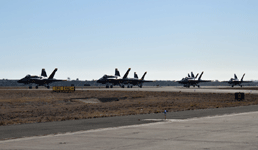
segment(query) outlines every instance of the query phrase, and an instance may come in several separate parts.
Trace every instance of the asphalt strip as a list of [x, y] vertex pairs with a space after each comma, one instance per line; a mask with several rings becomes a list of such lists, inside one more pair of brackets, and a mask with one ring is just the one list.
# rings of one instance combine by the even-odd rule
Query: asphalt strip
[[199, 117], [187, 119], [149, 119], [145, 119], [141, 121], [157, 121], [159, 122], [150, 123], [135, 125], [124, 126], [116, 127], [110, 127], [106, 128], [94, 129], [83, 131], [79, 131], [63, 133], [53, 134], [37, 136], [27, 137], [12, 139], [1, 141], [0, 140], [0, 144], [3, 143], [18, 141], [23, 141], [41, 138], [57, 137], [71, 135], [75, 135], [88, 133], [92, 133], [97, 132], [114, 130], [121, 129], [137, 127], [141, 127], [157, 125], [176, 122], [183, 122], [200, 120], [207, 119], [221, 118], [226, 117], [230, 117], [244, 115], [253, 114], [257, 114], [258, 116], [258, 111], [253, 111], [255, 112], [248, 112], [231, 114], [219, 115], [213, 116]]

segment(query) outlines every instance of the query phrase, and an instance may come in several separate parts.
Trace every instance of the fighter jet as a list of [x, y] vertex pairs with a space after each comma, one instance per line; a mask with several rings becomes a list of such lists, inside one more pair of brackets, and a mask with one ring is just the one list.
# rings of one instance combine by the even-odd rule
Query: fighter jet
[[242, 77], [240, 81], [237, 76], [235, 75], [237, 74], [234, 74], [234, 78], [232, 78], [228, 81], [222, 81], [224, 82], [228, 82], [228, 84], [229, 84], [233, 87], [237, 85], [239, 85], [241, 87], [243, 86], [240, 84], [245, 83], [249, 83], [253, 81], [243, 81], [243, 79], [245, 75], [244, 73]]
[[50, 88], [49, 85], [50, 83], [55, 82], [61, 81], [65, 81], [67, 80], [63, 80], [55, 79], [53, 78], [57, 70], [57, 68], [55, 68], [55, 69], [47, 79], [47, 74], [44, 68], [43, 67], [41, 74], [41, 76], [33, 75], [27, 75], [23, 78], [17, 81], [18, 83], [29, 84], [29, 89], [30, 89], [33, 87], [31, 86], [34, 82], [34, 84], [37, 84], [35, 88], [38, 89], [38, 86], [44, 86], [48, 88]]
[[137, 76], [136, 72], [134, 72], [134, 78], [129, 78], [125, 79], [127, 80], [128, 87], [127, 85], [128, 88], [132, 88], [132, 86], [136, 86], [136, 85], [141, 88], [142, 88], [143, 83], [146, 82], [152, 82], [154, 81], [144, 80], [144, 78], [147, 73], [147, 72], [144, 73], [141, 79], [138, 79], [138, 74]]
[[138, 75], [137, 75], [135, 71], [134, 73], [134, 78], [129, 78], [127, 77], [131, 69], [129, 67], [127, 74], [127, 75], [120, 79], [120, 84], [122, 88], [126, 87], [124, 86], [127, 85], [127, 88], [132, 88], [132, 86], [131, 81], [134, 80], [138, 80]]
[[106, 75], [106, 73], [103, 77], [98, 80], [97, 79], [97, 83], [106, 84], [106, 88], [113, 88], [113, 86], [118, 85], [123, 88], [124, 88], [124, 85], [126, 81], [125, 80], [127, 77], [131, 69], [130, 67], [122, 78], [120, 78], [120, 73], [116, 67], [115, 71], [115, 75]]
[[201, 78], [204, 72], [202, 72], [198, 79], [195, 78], [197, 78], [199, 74], [198, 73], [195, 77], [192, 71], [191, 73], [191, 77], [188, 73], [188, 77], [182, 78], [182, 80], [178, 81], [177, 82], [181, 84], [183, 84], [184, 87], [188, 87], [188, 88], [192, 85], [193, 87], [198, 86], [199, 89], [200, 87], [199, 83], [202, 82], [211, 82], [211, 80], [201, 80]]

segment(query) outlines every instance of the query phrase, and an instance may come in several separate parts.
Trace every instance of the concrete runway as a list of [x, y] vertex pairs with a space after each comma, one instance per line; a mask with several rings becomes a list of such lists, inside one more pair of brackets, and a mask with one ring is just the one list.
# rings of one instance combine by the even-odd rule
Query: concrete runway
[[[111, 117], [101, 118], [89, 119], [73, 120], [52, 122], [25, 124], [16, 125], [0, 126], [0, 140], [4, 140], [12, 138], [17, 138], [34, 136], [43, 135], [63, 133], [69, 132], [73, 132], [85, 130], [89, 130], [103, 128], [115, 127], [133, 125], [150, 123], [153, 120], [159, 121], [156, 119], [164, 119], [164, 113], [159, 113], [157, 114], [149, 114], [135, 115], [125, 116]], [[182, 119], [197, 118], [211, 116], [230, 114], [239, 113], [258, 111], [258, 105], [253, 106], [231, 107], [226, 108], [206, 109], [197, 110], [193, 110], [174, 112], [167, 112], [167, 119]], [[152, 119], [148, 121], [145, 119]]]
[[102, 90], [121, 91], [142, 91], [161, 92], [188, 92], [207, 93], [233, 93], [240, 92], [254, 94], [258, 94], [258, 87], [257, 90], [249, 90], [244, 88], [242, 89], [236, 88], [232, 88], [224, 86], [222, 87], [208, 86], [204, 86], [200, 88], [194, 87], [196, 88], [191, 87], [191, 88], [180, 87], [170, 86], [166, 86], [162, 87], [150, 87], [136, 88], [138, 87], [130, 88], [78, 88], [75, 90]]
[[210, 117], [197, 118], [181, 120], [175, 119], [170, 119], [163, 122], [159, 122], [139, 125], [124, 126], [120, 127], [100, 129], [53, 135], [33, 137], [0, 141], [0, 149], [17, 149], [21, 150], [26, 149], [70, 149], [86, 149], [91, 150], [102, 149], [109, 150], [132, 149], [136, 150], [163, 149], [201, 149], [205, 150], [220, 149], [232, 149], [236, 150], [249, 149], [258, 149], [258, 131], [257, 127], [258, 121], [258, 112], [250, 112], [248, 113], [244, 113], [227, 115]]
[[[180, 86], [166, 86], [158, 87], [154, 86], [152, 87], [148, 86], [146, 87], [140, 88], [136, 87], [130, 88], [122, 88], [118, 87], [110, 88], [99, 87], [101, 88], [95, 87], [76, 87], [76, 90], [80, 91], [83, 90], [87, 90], [114, 91], [141, 91], [160, 92], [187, 92], [206, 93], [233, 93], [240, 92], [252, 94], [258, 94], [258, 88], [256, 87], [249, 87], [251, 86], [240, 88], [232, 88], [229, 86], [203, 86], [200, 88], [194, 87], [196, 88], [190, 87], [192, 88], [187, 88]], [[47, 90], [52, 91], [52, 89], [47, 89], [43, 87], [42, 88], [36, 89], [26, 89], [28, 88], [20, 89], [0, 89], [1, 90]], [[257, 90], [250, 90], [245, 88], [257, 88]]]

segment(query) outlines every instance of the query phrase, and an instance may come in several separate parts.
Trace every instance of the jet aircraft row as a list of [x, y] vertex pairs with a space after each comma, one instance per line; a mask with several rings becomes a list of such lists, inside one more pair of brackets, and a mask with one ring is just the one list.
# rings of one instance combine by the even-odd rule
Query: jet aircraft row
[[[200, 87], [199, 83], [204, 82], [211, 82], [211, 80], [201, 80], [201, 78], [204, 72], [203, 71], [197, 80], [197, 78], [199, 74], [198, 74], [195, 76], [192, 71], [190, 76], [190, 74], [189, 73], [187, 77], [183, 78], [179, 81], [177, 81], [178, 83], [183, 84], [184, 87], [188, 87], [189, 88], [191, 86], [196, 87], [194, 86]], [[223, 81], [221, 82], [226, 82], [233, 87], [237, 85], [240, 85], [238, 86], [242, 87], [242, 83], [249, 83], [253, 81], [243, 81], [243, 79], [245, 75], [244, 73], [242, 77], [240, 81], [235, 73], [234, 75], [234, 78], [232, 78], [228, 81]]]
[[[105, 74], [104, 76], [97, 80], [97, 83], [105, 84], [107, 89], [108, 88], [113, 88], [113, 86], [119, 86], [123, 89], [126, 85], [128, 89], [134, 87], [132, 86], [137, 86], [141, 88], [142, 88], [144, 82], [155, 82], [153, 81], [144, 79], [147, 73], [146, 71], [139, 80], [138, 76], [136, 72], [134, 72], [134, 78], [129, 78], [128, 75], [131, 69], [130, 67], [126, 72], [123, 77], [120, 77], [120, 73], [118, 69], [116, 67], [115, 71], [115, 75], [107, 75]], [[54, 79], [55, 74], [57, 70], [57, 68], [54, 69], [54, 70], [48, 78], [47, 74], [44, 68], [43, 68], [40, 76], [34, 75], [28, 75], [21, 79], [17, 81], [19, 83], [28, 84], [30, 89], [32, 88], [32, 83], [36, 84], [36, 89], [40, 86], [44, 86], [48, 88], [50, 88], [49, 84], [54, 82], [67, 81], [67, 80], [58, 79]], [[187, 77], [183, 78], [179, 81], [177, 81], [178, 83], [183, 84], [184, 87], [188, 87], [189, 88], [191, 86], [196, 87], [194, 86], [200, 87], [199, 83], [206, 82], [213, 82], [210, 80], [203, 80], [201, 79], [204, 72], [201, 73], [199, 77], [198, 78], [199, 73], [195, 76], [193, 72], [191, 72], [191, 76], [189, 73]], [[228, 81], [223, 81], [221, 82], [226, 82], [233, 87], [237, 85], [238, 85], [242, 88], [242, 83], [249, 83], [253, 81], [242, 81], [245, 75], [244, 73], [240, 81], [236, 75], [237, 74], [234, 74], [234, 78], [232, 78]]]
[[147, 73], [146, 71], [141, 78], [142, 79], [138, 79], [138, 76], [135, 71], [134, 74], [134, 78], [128, 78], [128, 75], [131, 69], [130, 67], [121, 79], [120, 74], [120, 73], [116, 67], [115, 71], [115, 75], [106, 75], [106, 74], [101, 78], [98, 81], [97, 79], [97, 83], [99, 83], [106, 84], [106, 88], [113, 88], [114, 85], [117, 85], [123, 88], [124, 88], [126, 84], [128, 88], [132, 88], [133, 86], [137, 86], [141, 88], [144, 82], [152, 82], [154, 81], [144, 80], [144, 78]]

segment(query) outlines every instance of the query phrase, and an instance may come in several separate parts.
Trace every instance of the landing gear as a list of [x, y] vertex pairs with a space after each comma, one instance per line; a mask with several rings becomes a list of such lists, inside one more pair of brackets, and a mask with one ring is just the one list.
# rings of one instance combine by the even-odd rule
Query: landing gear
[[190, 85], [184, 85], [184, 87], [189, 88], [190, 88]]
[[106, 84], [106, 88], [109, 88], [108, 84], [107, 86]]
[[127, 88], [132, 88], [134, 86], [130, 85], [127, 85]]
[[38, 86], [34, 87], [37, 89], [38, 89]]
[[45, 87], [47, 87], [49, 90], [50, 86], [49, 85]]
[[232, 85], [232, 89], [234, 86], [235, 85]]
[[239, 86], [242, 88], [242, 85]]
[[110, 88], [113, 88], [113, 85], [110, 85]]
[[120, 86], [123, 88], [124, 88], [124, 85]]
[[32, 86], [29, 86], [29, 89], [32, 89]]
[[198, 86], [199, 89], [200, 87], [200, 85], [196, 85]]

